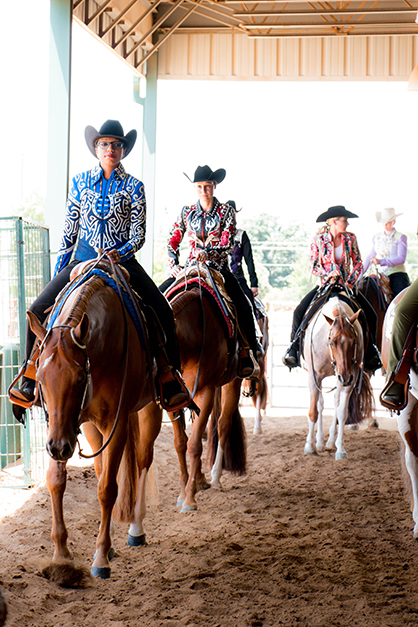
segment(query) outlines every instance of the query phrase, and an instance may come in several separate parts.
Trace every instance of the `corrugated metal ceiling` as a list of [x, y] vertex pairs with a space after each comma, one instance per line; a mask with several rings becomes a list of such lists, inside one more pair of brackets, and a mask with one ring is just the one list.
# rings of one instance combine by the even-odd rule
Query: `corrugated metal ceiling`
[[[261, 77], [265, 79], [292, 78], [330, 78], [403, 78], [416, 62], [418, 26], [417, 20], [418, 0], [379, 0], [335, 2], [304, 2], [297, 0], [260, 1], [244, 2], [240, 0], [175, 0], [171, 2], [142, 0], [74, 0], [73, 10], [75, 19], [106, 44], [139, 74], [143, 74], [146, 60], [160, 48], [163, 62], [158, 75], [169, 78], [230, 78], [251, 79]], [[353, 73], [346, 72], [352, 50], [355, 57], [363, 52], [361, 68]], [[246, 58], [255, 54], [272, 57], [257, 70], [252, 59], [246, 66]], [[304, 47], [302, 41], [313, 38], [313, 45]], [[334, 45], [326, 44], [330, 37], [339, 42]], [[234, 71], [234, 67], [244, 64], [244, 70]], [[359, 39], [357, 44], [347, 44], [354, 38]], [[374, 64], [378, 64], [377, 72], [370, 71]], [[380, 37], [381, 41], [376, 45], [370, 42]], [[401, 66], [393, 73], [393, 66]], [[218, 67], [225, 61], [225, 68]]]

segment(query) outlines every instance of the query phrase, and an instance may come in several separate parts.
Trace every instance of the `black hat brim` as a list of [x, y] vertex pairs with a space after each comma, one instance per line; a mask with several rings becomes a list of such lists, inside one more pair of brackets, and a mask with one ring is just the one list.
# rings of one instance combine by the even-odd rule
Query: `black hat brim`
[[85, 139], [88, 147], [91, 153], [97, 158], [95, 147], [98, 140], [103, 137], [113, 137], [118, 140], [123, 141], [125, 146], [124, 154], [123, 158], [125, 158], [131, 151], [135, 144], [137, 137], [137, 131], [134, 129], [130, 131], [124, 136], [120, 136], [109, 133], [105, 134], [101, 134], [92, 126], [87, 126], [85, 130]]
[[191, 183], [195, 183], [207, 181], [211, 181], [218, 184], [222, 182], [225, 178], [226, 174], [226, 170], [222, 168], [207, 174], [204, 178], [196, 177], [196, 172], [195, 172], [192, 180], [186, 173], [183, 173], [188, 179]]
[[344, 206], [335, 206], [329, 208], [325, 213], [320, 214], [316, 220], [317, 223], [321, 222], [325, 222], [329, 219], [334, 218], [344, 217], [351, 218], [358, 218], [358, 215], [346, 210]]

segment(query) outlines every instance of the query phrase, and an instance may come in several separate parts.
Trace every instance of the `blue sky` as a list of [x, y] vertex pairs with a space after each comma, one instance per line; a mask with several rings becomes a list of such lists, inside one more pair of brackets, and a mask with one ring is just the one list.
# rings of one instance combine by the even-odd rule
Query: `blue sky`
[[[360, 215], [362, 220], [352, 221], [351, 227], [358, 234], [363, 254], [376, 227], [375, 212], [389, 206], [404, 214], [398, 221], [399, 230], [414, 231], [417, 223], [415, 182], [417, 177], [417, 127], [418, 93], [408, 93], [405, 82], [245, 82], [159, 81], [156, 201], [157, 218], [169, 227], [183, 205], [194, 201], [194, 191], [182, 172], [192, 174], [197, 165], [209, 164], [213, 169], [224, 167], [228, 175], [216, 192], [220, 200], [234, 199], [241, 210], [240, 219], [252, 218], [261, 212], [276, 213], [286, 223], [297, 219], [314, 231], [316, 216], [330, 205], [341, 204]], [[12, 32], [2, 38], [0, 53], [11, 60], [1, 68], [1, 83], [8, 86], [5, 105], [7, 125], [3, 132], [4, 143], [1, 160], [3, 200], [0, 215], [11, 215], [19, 204], [34, 191], [45, 196], [46, 184], [46, 150], [48, 89], [49, 0], [19, 0], [20, 10], [26, 16], [19, 26], [24, 48], [16, 47]], [[84, 128], [88, 124], [98, 127], [107, 118], [119, 118], [127, 132], [134, 127], [141, 131], [142, 110], [132, 99], [132, 72], [79, 26], [74, 26], [70, 175], [92, 166], [92, 158], [84, 142]], [[141, 147], [139, 142], [125, 164], [130, 173], [141, 176]], [[5, 4], [1, 9], [13, 13], [17, 7]]]

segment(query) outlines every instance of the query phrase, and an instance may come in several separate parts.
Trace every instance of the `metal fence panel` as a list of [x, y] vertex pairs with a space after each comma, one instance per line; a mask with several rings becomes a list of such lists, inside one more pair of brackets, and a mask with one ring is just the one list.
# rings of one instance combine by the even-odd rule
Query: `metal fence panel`
[[50, 279], [50, 265], [49, 232], [46, 227], [17, 217], [0, 218], [0, 460], [0, 487], [28, 487], [45, 477], [47, 462], [45, 452], [46, 427], [44, 413], [38, 408], [32, 411], [25, 428], [16, 421], [12, 412], [12, 407], [7, 398], [7, 390], [24, 359], [26, 310]]

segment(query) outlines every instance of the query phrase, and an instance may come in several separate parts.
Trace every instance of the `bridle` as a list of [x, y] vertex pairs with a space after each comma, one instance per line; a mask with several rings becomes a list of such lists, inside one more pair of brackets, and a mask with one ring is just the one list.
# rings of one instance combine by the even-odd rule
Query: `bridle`
[[334, 369], [334, 375], [338, 377], [337, 366], [336, 361], [333, 355], [332, 348], [331, 336], [333, 328], [338, 318], [341, 318], [342, 323], [347, 322], [354, 335], [354, 354], [352, 364], [355, 365], [358, 363], [357, 355], [358, 349], [358, 338], [357, 333], [354, 326], [346, 316], [344, 319], [341, 313], [335, 317], [329, 329], [327, 340], [327, 345], [329, 349], [330, 353], [331, 363]]

